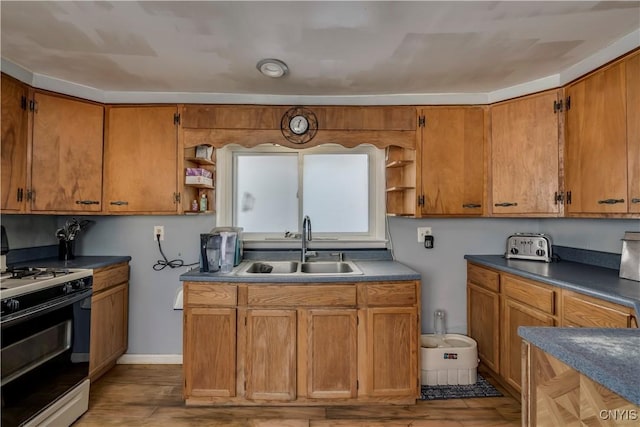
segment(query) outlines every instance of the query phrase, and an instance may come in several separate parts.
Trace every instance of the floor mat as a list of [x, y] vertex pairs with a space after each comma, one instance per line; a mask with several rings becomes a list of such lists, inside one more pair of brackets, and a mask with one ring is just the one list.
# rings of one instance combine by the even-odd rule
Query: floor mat
[[421, 400], [438, 400], [460, 398], [485, 397], [498, 397], [503, 395], [499, 391], [484, 378], [480, 375], [477, 375], [477, 381], [475, 384], [465, 385], [443, 385], [431, 386], [423, 385], [421, 388]]

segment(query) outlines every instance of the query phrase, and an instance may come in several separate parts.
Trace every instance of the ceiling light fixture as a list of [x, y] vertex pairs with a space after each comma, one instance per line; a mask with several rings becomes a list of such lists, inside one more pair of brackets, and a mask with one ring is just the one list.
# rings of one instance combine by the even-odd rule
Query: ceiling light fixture
[[282, 61], [277, 59], [262, 59], [257, 63], [256, 68], [264, 75], [269, 77], [276, 78], [284, 77], [288, 72], [288, 68], [286, 64]]

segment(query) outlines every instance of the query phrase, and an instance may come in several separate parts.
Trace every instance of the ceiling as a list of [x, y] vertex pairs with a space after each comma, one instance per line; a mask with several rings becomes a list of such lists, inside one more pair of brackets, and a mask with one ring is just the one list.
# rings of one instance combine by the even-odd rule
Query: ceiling
[[[183, 1], [71, 2], [31, 2], [2, 0], [1, 5], [1, 53], [4, 71], [6, 64], [15, 65], [42, 79], [50, 78], [109, 92], [251, 94], [297, 96], [361, 96], [395, 94], [487, 93], [554, 75], [595, 54], [626, 36], [640, 37], [640, 1], [466, 2], [187, 2]], [[280, 79], [267, 78], [258, 72], [256, 65], [261, 58], [279, 58], [288, 64], [291, 73]]]

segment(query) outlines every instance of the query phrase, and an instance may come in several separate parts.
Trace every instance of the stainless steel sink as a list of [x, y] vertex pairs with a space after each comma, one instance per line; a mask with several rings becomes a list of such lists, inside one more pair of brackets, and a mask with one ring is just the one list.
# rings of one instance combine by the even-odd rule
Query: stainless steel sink
[[300, 272], [306, 274], [337, 274], [354, 273], [354, 265], [347, 262], [307, 262], [301, 264]]
[[289, 274], [297, 272], [299, 263], [294, 261], [288, 262], [290, 261], [280, 262], [282, 261], [274, 262], [261, 261], [261, 262], [251, 262], [244, 272], [251, 274]]
[[320, 275], [324, 276], [333, 275], [339, 276], [362, 275], [363, 273], [353, 262], [349, 261], [334, 262], [330, 261], [326, 261], [308, 262], [302, 263], [294, 261], [253, 261], [248, 263], [237, 271], [236, 275], [241, 276], [272, 276], [276, 275], [299, 276], [316, 276]]

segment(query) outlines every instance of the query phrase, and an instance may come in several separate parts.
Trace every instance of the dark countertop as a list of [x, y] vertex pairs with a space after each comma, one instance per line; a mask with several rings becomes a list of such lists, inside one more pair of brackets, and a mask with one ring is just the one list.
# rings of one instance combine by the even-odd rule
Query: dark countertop
[[640, 405], [640, 330], [636, 329], [572, 328], [521, 327], [517, 330], [521, 337], [566, 364], [636, 405]]
[[465, 255], [465, 259], [471, 262], [545, 283], [588, 295], [625, 306], [634, 308], [636, 313], [640, 315], [640, 282], [619, 278], [617, 270], [569, 261], [563, 261], [549, 263], [534, 261], [507, 259], [500, 255]]
[[75, 259], [67, 261], [60, 261], [57, 257], [40, 259], [19, 263], [22, 266], [49, 268], [80, 268], [97, 269], [123, 262], [129, 262], [132, 258], [129, 256], [76, 256]]
[[400, 263], [395, 261], [384, 260], [370, 261], [354, 261], [357, 267], [361, 269], [364, 274], [360, 275], [332, 275], [328, 276], [316, 275], [303, 276], [301, 275], [260, 275], [253, 276], [243, 275], [235, 275], [235, 272], [244, 266], [246, 262], [251, 262], [246, 260], [238, 266], [230, 273], [201, 273], [197, 270], [193, 270], [183, 274], [178, 278], [182, 281], [255, 283], [301, 283], [308, 282], [319, 283], [389, 281], [397, 281], [420, 280], [421, 276], [419, 273]]

